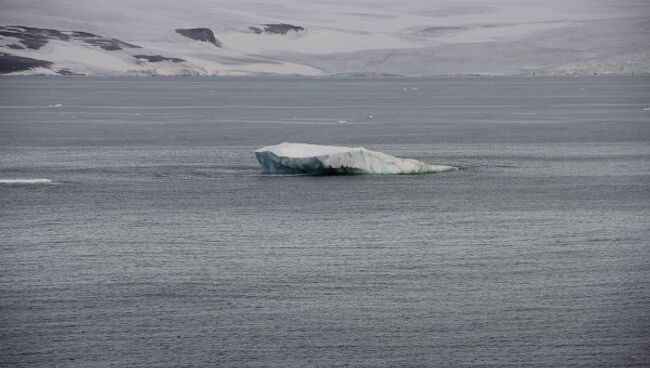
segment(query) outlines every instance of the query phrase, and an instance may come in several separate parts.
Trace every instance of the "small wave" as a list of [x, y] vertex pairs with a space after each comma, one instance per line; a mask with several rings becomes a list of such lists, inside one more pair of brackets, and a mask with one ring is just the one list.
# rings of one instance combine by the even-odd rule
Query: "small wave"
[[0, 179], [0, 184], [49, 184], [53, 183], [53, 181], [49, 179], [45, 179], [40, 178], [36, 179]]

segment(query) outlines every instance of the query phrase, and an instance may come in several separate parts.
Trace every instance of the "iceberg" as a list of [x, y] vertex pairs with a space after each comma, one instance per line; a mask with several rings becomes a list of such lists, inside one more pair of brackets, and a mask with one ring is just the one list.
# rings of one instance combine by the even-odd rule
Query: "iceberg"
[[262, 172], [266, 174], [301, 174], [324, 175], [373, 175], [396, 174], [415, 174], [436, 173], [459, 170], [453, 166], [432, 165], [413, 159], [400, 158], [379, 152], [368, 150], [362, 147], [344, 147], [284, 142], [277, 145], [263, 147], [255, 150], [255, 155], [261, 166]]

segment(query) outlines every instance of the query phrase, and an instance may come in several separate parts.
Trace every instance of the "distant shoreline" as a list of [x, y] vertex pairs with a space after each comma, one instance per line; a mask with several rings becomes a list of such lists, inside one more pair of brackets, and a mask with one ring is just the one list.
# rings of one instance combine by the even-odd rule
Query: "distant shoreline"
[[54, 74], [43, 74], [12, 73], [0, 74], [0, 78], [46, 77], [61, 78], [214, 78], [218, 79], [223, 78], [243, 79], [254, 78], [286, 79], [290, 78], [311, 79], [327, 79], [378, 78], [406, 78], [410, 79], [427, 78], [473, 78], [477, 77], [486, 78], [506, 78], [510, 77], [525, 78], [558, 78], [605, 77], [650, 77], [650, 72], [646, 73], [626, 73], [580, 74], [537, 74], [533, 73], [509, 74], [483, 74], [479, 73], [457, 74], [407, 75], [409, 74], [360, 74], [354, 73], [350, 74], [314, 75], [288, 74], [265, 74], [265, 73], [245, 75], [200, 75], [186, 74], [170, 75], [116, 74], [72, 74], [68, 75]]

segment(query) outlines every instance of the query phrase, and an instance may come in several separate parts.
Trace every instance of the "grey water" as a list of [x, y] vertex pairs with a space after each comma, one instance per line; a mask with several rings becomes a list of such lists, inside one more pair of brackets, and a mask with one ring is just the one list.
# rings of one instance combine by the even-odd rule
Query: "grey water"
[[[650, 80], [649, 76], [537, 78], [497, 77], [405, 78], [136, 78], [42, 77], [0, 78], [0, 366], [23, 367], [343, 367], [447, 367], [470, 366], [529, 367], [590, 367], [649, 366], [650, 360]], [[357, 146], [432, 163], [460, 166], [459, 172], [411, 176], [262, 176], [252, 150], [285, 141]], [[53, 182], [12, 182], [8, 179], [48, 179]]]

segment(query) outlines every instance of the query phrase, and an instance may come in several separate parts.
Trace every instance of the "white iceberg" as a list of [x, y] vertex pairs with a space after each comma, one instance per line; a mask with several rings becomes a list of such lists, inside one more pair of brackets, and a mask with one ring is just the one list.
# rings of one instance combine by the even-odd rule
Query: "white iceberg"
[[361, 175], [386, 174], [420, 174], [445, 172], [458, 170], [458, 167], [427, 164], [417, 160], [399, 158], [379, 152], [368, 150], [362, 147], [343, 147], [284, 142], [277, 145], [263, 147], [255, 150], [256, 157], [260, 164], [263, 173], [272, 174], [303, 174], [326, 175], [355, 174]]

